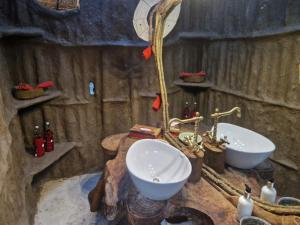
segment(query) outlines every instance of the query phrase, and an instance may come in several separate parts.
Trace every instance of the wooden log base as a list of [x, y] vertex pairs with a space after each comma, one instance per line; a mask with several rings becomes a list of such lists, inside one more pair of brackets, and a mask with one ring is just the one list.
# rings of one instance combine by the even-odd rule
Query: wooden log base
[[213, 169], [217, 172], [221, 174], [224, 173], [225, 165], [225, 153], [226, 147], [223, 145], [217, 146], [213, 144], [211, 144], [209, 139], [208, 137], [204, 135], [203, 138], [203, 145], [205, 150], [204, 163]]
[[127, 133], [122, 133], [120, 134], [112, 135], [107, 137], [102, 140], [101, 145], [103, 149], [103, 151], [106, 155], [114, 157], [117, 155], [117, 152], [121, 139], [127, 136], [129, 134]]
[[106, 163], [104, 181], [105, 179], [104, 209], [104, 213], [107, 219], [111, 221], [118, 217], [122, 210], [122, 203], [126, 200], [128, 189], [128, 184], [130, 180], [126, 170], [126, 163], [125, 161], [127, 152], [129, 148], [136, 140], [129, 138], [125, 137], [121, 139], [120, 144], [118, 149], [118, 153], [115, 159], [111, 160]]
[[97, 184], [95, 188], [88, 194], [88, 198], [90, 206], [90, 211], [92, 212], [96, 212], [100, 210], [100, 205], [101, 199], [103, 195], [104, 191], [105, 183], [104, 179], [100, 179]]
[[129, 192], [127, 200], [127, 204], [128, 220], [130, 224], [135, 225], [160, 225], [162, 220], [164, 219], [164, 209], [166, 205], [166, 201], [154, 201], [146, 198], [139, 193], [138, 192], [133, 186], [131, 186], [131, 190]]
[[192, 167], [192, 172], [188, 180], [189, 182], [196, 183], [201, 179], [201, 172], [203, 164], [204, 158], [204, 153], [201, 151], [200, 151], [196, 153], [192, 153], [191, 150], [185, 148], [185, 149], [181, 151], [187, 156], [191, 163]]

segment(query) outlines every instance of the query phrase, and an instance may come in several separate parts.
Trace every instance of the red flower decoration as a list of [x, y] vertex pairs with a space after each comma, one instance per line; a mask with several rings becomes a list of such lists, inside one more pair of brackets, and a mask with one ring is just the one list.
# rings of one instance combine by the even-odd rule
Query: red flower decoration
[[153, 103], [152, 108], [154, 111], [159, 111], [160, 110], [162, 101], [161, 100], [161, 96], [159, 93]]
[[152, 47], [150, 46], [148, 47], [147, 48], [143, 50], [143, 55], [145, 59], [146, 60], [150, 59], [152, 55]]
[[37, 84], [37, 88], [47, 88], [55, 86], [53, 85], [55, 84], [51, 81], [45, 81], [47, 82], [43, 82], [38, 85]]
[[25, 83], [20, 83], [19, 85], [15, 87], [17, 90], [31, 90], [34, 88], [30, 85]]

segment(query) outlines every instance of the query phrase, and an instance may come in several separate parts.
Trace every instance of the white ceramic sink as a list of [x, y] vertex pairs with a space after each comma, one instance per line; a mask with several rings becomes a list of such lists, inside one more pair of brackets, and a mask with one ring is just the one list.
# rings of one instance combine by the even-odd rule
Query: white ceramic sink
[[245, 169], [249, 169], [253, 168], [262, 162], [269, 157], [276, 148], [274, 144], [270, 140], [263, 136], [251, 130], [234, 125], [225, 123], [219, 123], [217, 133], [217, 139], [224, 138], [226, 135], [229, 142], [229, 144], [226, 144], [226, 163], [234, 167]]
[[150, 199], [155, 200], [167, 200], [181, 190], [191, 173], [192, 168], [190, 162], [186, 156], [181, 152], [179, 150], [168, 144], [158, 140], [144, 139], [146, 140], [139, 140], [132, 145], [129, 150], [126, 157], [126, 164], [131, 178], [134, 184], [141, 194]]

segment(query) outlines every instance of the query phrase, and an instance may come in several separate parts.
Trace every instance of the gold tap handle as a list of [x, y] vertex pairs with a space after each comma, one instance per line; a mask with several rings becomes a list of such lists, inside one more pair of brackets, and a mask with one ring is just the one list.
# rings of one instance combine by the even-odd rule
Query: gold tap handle
[[[217, 142], [217, 131], [218, 119], [220, 118], [216, 117], [214, 118], [213, 133], [213, 142]], [[217, 107], [215, 110], [215, 114], [218, 114], [219, 113], [219, 109]]]
[[[198, 133], [200, 122], [201, 119], [195, 121], [194, 130], [194, 143], [197, 143], [198, 141]], [[199, 118], [200, 117], [200, 113], [198, 112], [196, 112], [196, 118]]]

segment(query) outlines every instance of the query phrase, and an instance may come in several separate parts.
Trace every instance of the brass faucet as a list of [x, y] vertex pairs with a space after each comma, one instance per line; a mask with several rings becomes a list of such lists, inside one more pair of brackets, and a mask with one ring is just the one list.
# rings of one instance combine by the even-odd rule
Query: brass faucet
[[203, 141], [201, 141], [200, 146], [197, 141], [195, 143], [194, 137], [196, 136], [191, 137], [193, 136], [188, 136], [190, 137], [185, 137], [185, 143], [189, 146], [192, 151], [192, 152], [196, 152], [196, 153], [200, 151], [200, 150], [204, 152], [205, 152], [205, 150], [203, 146]]
[[202, 150], [202, 143], [199, 147], [198, 142], [198, 134], [200, 123], [203, 119], [203, 118], [198, 111], [195, 116], [195, 117], [189, 119], [185, 119], [183, 120], [178, 118], [174, 118], [169, 121], [168, 126], [168, 131], [173, 132], [179, 132], [179, 129], [173, 128], [172, 129], [172, 124], [175, 122], [182, 124], [195, 123], [194, 128], [194, 134], [192, 138], [190, 137], [189, 139], [188, 136], [185, 140], [187, 144], [191, 147], [193, 152], [197, 151]]
[[[241, 118], [241, 109], [239, 107], [235, 107], [229, 111], [220, 113], [218, 108], [215, 109], [215, 114], [214, 112], [211, 116], [212, 119], [214, 119], [213, 132], [212, 137], [211, 135], [209, 136], [213, 143], [221, 144], [217, 142], [217, 125], [220, 118], [223, 117], [231, 115], [236, 112], [237, 117], [240, 118]], [[221, 143], [229, 143], [226, 136], [224, 139], [221, 139]]]

